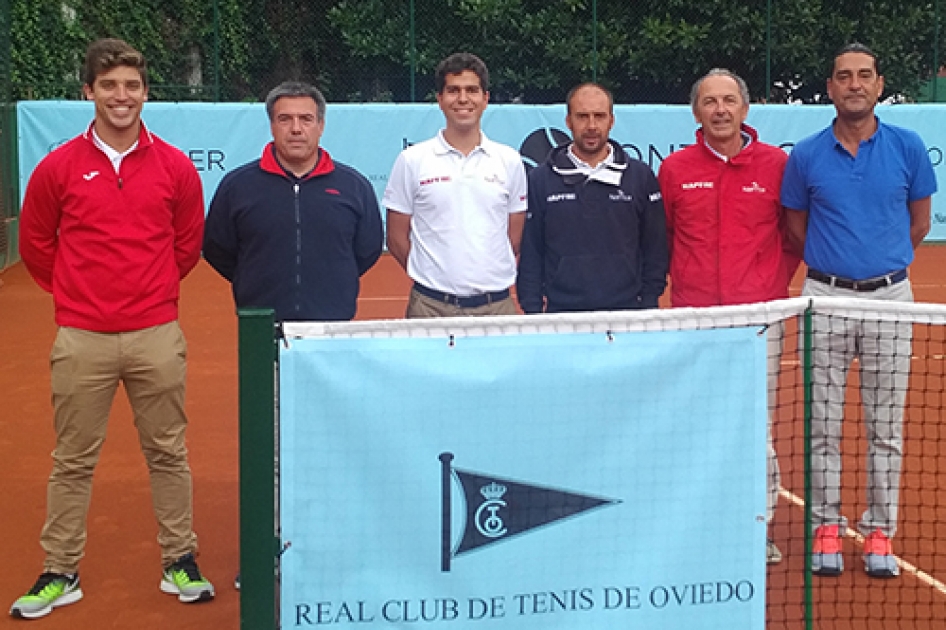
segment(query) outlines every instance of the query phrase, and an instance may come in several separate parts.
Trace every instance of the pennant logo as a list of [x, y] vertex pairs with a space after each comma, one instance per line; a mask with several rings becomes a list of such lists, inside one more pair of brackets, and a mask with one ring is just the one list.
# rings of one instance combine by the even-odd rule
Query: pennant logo
[[[441, 571], [450, 572], [452, 559], [463, 554], [596, 509], [616, 504], [620, 501], [473, 472], [457, 469], [452, 466], [453, 453], [442, 453], [439, 457], [441, 464], [442, 490], [442, 510]], [[459, 501], [453, 501], [455, 487], [459, 489]], [[454, 519], [453, 506], [459, 507], [460, 514]], [[452, 526], [455, 522], [461, 523], [456, 532]]]

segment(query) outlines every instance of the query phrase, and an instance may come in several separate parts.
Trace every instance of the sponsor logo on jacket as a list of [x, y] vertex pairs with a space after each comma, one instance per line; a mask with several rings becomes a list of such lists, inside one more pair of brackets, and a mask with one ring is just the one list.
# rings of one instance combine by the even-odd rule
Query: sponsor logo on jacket
[[548, 203], [553, 203], [565, 201], [572, 201], [577, 199], [576, 193], [559, 193], [548, 195], [547, 200]]
[[757, 182], [753, 181], [751, 185], [742, 187], [743, 192], [748, 193], [765, 193], [767, 188], [760, 186]]
[[704, 189], [713, 189], [715, 184], [711, 181], [698, 181], [696, 182], [686, 182], [680, 185], [683, 190]]

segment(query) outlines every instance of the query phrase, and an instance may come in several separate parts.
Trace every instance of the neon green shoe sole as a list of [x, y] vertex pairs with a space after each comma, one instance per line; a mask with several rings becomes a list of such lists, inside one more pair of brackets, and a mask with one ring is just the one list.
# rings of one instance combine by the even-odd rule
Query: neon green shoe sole
[[162, 592], [169, 594], [177, 595], [179, 600], [184, 603], [193, 603], [212, 600], [215, 595], [214, 587], [209, 581], [203, 578], [192, 554], [187, 554], [165, 569], [159, 587]]
[[47, 572], [42, 574], [27, 594], [17, 599], [10, 610], [10, 615], [17, 618], [30, 619], [35, 619], [43, 617], [51, 613], [54, 608], [74, 603], [82, 599], [83, 595], [80, 587], [78, 574], [71, 576]]

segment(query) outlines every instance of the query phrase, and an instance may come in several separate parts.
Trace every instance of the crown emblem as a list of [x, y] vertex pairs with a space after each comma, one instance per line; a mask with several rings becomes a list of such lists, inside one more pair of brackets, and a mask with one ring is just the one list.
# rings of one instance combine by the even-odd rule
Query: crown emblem
[[496, 482], [492, 482], [485, 486], [481, 487], [480, 492], [487, 501], [498, 500], [506, 493], [507, 489], [504, 485], [498, 484]]

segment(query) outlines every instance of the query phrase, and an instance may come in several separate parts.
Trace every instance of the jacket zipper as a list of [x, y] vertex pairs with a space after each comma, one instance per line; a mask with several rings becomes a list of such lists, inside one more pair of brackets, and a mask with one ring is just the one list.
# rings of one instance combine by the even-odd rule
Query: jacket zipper
[[300, 190], [299, 182], [293, 184], [294, 198], [294, 207], [296, 227], [296, 300], [295, 309], [298, 314], [301, 308], [300, 298], [302, 283], [301, 273], [302, 265], [302, 227], [301, 223]]

